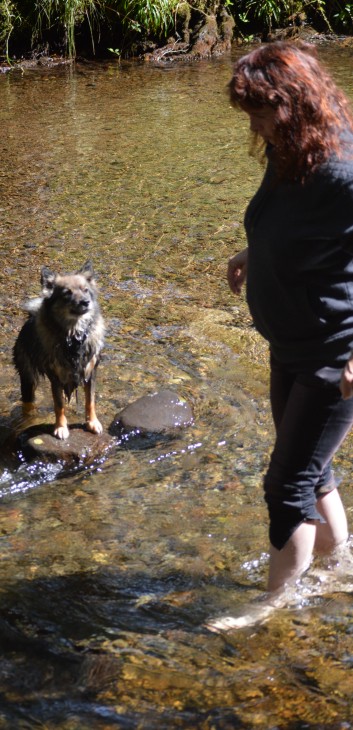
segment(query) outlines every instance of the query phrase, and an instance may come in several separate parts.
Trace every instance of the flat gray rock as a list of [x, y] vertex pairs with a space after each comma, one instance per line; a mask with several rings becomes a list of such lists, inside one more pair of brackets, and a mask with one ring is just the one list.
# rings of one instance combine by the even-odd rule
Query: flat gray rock
[[186, 400], [171, 390], [166, 389], [150, 395], [143, 396], [127, 406], [116, 416], [109, 429], [110, 433], [117, 433], [122, 430], [127, 431], [135, 431], [149, 433], [162, 433], [172, 431], [192, 424], [194, 419], [192, 409]]
[[95, 435], [78, 426], [71, 426], [69, 438], [65, 440], [58, 439], [52, 435], [53, 426], [42, 424], [31, 427], [20, 434], [16, 443], [16, 451], [22, 454], [25, 460], [30, 461], [39, 457], [42, 461], [54, 463], [58, 461], [69, 467], [91, 463], [102, 457], [115, 445], [115, 441], [106, 433]]

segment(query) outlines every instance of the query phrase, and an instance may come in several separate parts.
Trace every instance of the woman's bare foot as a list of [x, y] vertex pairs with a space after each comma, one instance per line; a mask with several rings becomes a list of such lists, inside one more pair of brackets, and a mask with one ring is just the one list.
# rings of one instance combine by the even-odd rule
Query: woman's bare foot
[[273, 612], [279, 605], [275, 603], [267, 603], [260, 606], [253, 606], [249, 607], [249, 612], [237, 617], [231, 616], [224, 616], [217, 619], [211, 620], [204, 625], [210, 631], [216, 633], [224, 633], [237, 630], [243, 628], [254, 625], [258, 623], [263, 623]]

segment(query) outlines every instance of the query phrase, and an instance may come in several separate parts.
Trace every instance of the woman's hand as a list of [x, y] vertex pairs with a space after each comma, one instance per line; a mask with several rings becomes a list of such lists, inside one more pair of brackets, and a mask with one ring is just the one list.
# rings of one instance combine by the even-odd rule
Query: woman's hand
[[342, 372], [340, 384], [340, 388], [343, 399], [350, 399], [353, 395], [353, 357], [351, 357], [346, 364]]
[[228, 282], [231, 290], [234, 294], [240, 294], [243, 283], [245, 282], [247, 270], [248, 249], [244, 249], [229, 260], [228, 264], [227, 275]]

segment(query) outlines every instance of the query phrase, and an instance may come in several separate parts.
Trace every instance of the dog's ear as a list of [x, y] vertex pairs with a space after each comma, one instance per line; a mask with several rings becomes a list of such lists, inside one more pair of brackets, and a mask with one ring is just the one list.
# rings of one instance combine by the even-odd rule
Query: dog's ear
[[81, 274], [88, 280], [86, 281], [91, 281], [94, 277], [94, 273], [93, 266], [91, 260], [87, 260], [83, 266], [80, 270], [75, 273], [80, 274]]
[[43, 295], [48, 297], [52, 294], [56, 277], [56, 274], [46, 267], [43, 267], [41, 271], [41, 283]]

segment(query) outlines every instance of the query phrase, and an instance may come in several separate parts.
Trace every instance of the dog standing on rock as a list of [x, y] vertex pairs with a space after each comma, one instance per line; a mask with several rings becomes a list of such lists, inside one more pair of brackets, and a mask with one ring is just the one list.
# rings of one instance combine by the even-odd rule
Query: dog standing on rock
[[36, 390], [40, 376], [47, 376], [51, 384], [55, 414], [55, 426], [54, 435], [60, 439], [68, 439], [69, 431], [65, 414], [65, 397], [69, 403], [73, 392], [83, 383], [85, 394], [85, 409], [86, 429], [99, 435], [103, 429], [96, 415], [95, 406], [95, 386], [96, 372], [104, 340], [104, 323], [98, 304], [92, 263], [88, 260], [78, 272], [67, 274], [57, 274], [44, 267], [41, 272], [42, 296], [30, 301], [27, 306], [29, 315], [18, 336], [13, 349], [13, 361], [20, 376], [23, 407], [26, 412], [33, 406]]

